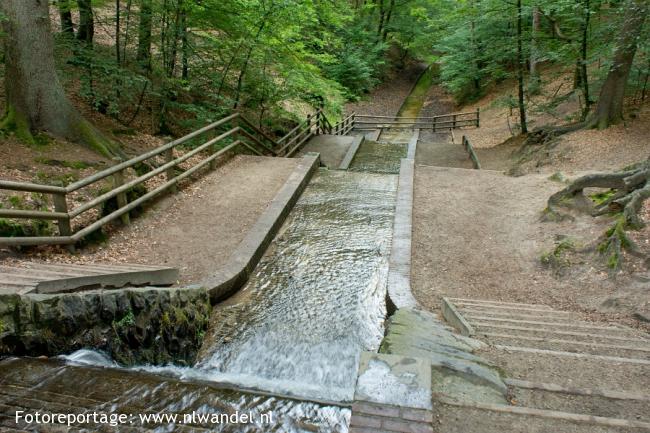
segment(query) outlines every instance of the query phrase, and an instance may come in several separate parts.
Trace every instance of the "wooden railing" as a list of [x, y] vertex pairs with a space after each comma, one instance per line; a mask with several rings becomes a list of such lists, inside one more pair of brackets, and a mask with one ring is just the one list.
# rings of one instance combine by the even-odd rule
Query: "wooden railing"
[[[0, 237], [0, 244], [5, 246], [28, 245], [73, 245], [91, 233], [119, 218], [124, 224], [129, 224], [129, 212], [166, 191], [175, 191], [178, 183], [205, 167], [214, 168], [217, 158], [238, 147], [244, 148], [255, 154], [290, 157], [314, 135], [330, 132], [333, 128], [321, 108], [281, 139], [275, 140], [237, 112], [180, 138], [163, 145], [143, 154], [120, 163], [66, 186], [56, 186], [0, 180], [0, 190], [8, 190], [43, 194], [52, 196], [53, 209], [45, 210], [0, 209], [0, 218], [48, 220], [56, 220], [59, 234], [54, 236], [14, 237]], [[72, 196], [82, 189], [95, 186], [112, 177], [112, 187], [108, 191], [71, 209]], [[117, 209], [74, 231], [73, 220], [101, 206], [112, 198], [116, 198]], [[162, 182], [135, 200], [129, 201], [127, 195], [128, 191], [156, 177], [161, 178]], [[149, 163], [153, 168], [145, 173], [127, 181], [127, 170]], [[183, 148], [193, 140], [203, 141], [198, 146]], [[182, 162], [190, 166], [178, 170]], [[163, 162], [155, 160], [162, 158]]]
[[468, 127], [480, 127], [480, 111], [478, 108], [476, 111], [460, 113], [456, 113], [427, 117], [397, 117], [385, 116], [363, 115], [356, 115], [353, 122], [355, 130], [394, 129], [430, 129], [435, 132], [442, 131], [446, 131]]
[[480, 170], [481, 168], [480, 162], [476, 154], [474, 149], [469, 140], [466, 136], [462, 136], [462, 144], [465, 149], [469, 155], [469, 156], [472, 161], [474, 168]]

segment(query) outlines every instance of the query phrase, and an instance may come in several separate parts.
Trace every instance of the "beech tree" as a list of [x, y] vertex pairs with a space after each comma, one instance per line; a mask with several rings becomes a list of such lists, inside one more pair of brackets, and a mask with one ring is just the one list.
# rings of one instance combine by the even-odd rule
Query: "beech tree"
[[624, 20], [619, 33], [613, 60], [606, 79], [601, 89], [599, 100], [593, 116], [589, 122], [589, 126], [605, 128], [612, 124], [620, 123], [623, 119], [623, 106], [626, 87], [645, 20], [649, 11], [648, 0], [627, 0]]
[[7, 101], [5, 117], [0, 124], [0, 128], [14, 130], [19, 138], [29, 142], [33, 141], [33, 132], [44, 131], [69, 140], [84, 143], [104, 155], [113, 156], [121, 154], [118, 146], [106, 138], [93, 126], [79, 114], [69, 101], [57, 76], [53, 53], [53, 39], [50, 27], [48, 0], [1, 0], [0, 9], [5, 16], [4, 26], [5, 36], [5, 88]]

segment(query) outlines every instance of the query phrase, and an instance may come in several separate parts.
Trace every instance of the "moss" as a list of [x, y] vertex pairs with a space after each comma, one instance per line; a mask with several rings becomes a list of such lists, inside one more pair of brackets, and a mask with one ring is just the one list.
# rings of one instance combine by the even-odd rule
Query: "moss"
[[36, 157], [34, 161], [41, 164], [50, 166], [70, 168], [80, 170], [88, 168], [97, 166], [99, 164], [82, 161], [69, 161], [53, 159], [41, 157]]
[[575, 251], [576, 246], [573, 240], [569, 238], [564, 238], [558, 242], [552, 251], [542, 254], [540, 261], [545, 266], [557, 269], [566, 267], [570, 265], [569, 260], [564, 256], [571, 251]]
[[5, 325], [2, 319], [0, 319], [0, 333], [1, 335], [5, 328]]
[[589, 197], [597, 206], [599, 206], [608, 201], [616, 192], [615, 190], [610, 189], [609, 191], [598, 193], [591, 194]]
[[13, 208], [18, 209], [24, 209], [24, 201], [22, 197], [17, 195], [13, 195], [8, 198], [9, 202]]
[[85, 120], [80, 118], [76, 126], [76, 130], [82, 142], [84, 143], [93, 150], [102, 155], [111, 158], [116, 158], [124, 159], [125, 156], [121, 150], [118, 144], [108, 139], [92, 125], [92, 124]]
[[12, 133], [22, 142], [33, 145], [38, 144], [31, 132], [31, 129], [28, 120], [23, 116], [16, 112], [15, 108], [10, 103], [7, 107], [5, 117], [0, 123], [0, 130], [5, 132]]
[[0, 218], [0, 237], [18, 237], [41, 236], [46, 236], [52, 234], [54, 230], [52, 222], [40, 220], [28, 221], [20, 223], [7, 219]]
[[549, 177], [549, 180], [560, 183], [564, 183], [563, 184], [568, 182], [568, 180], [564, 174], [560, 172], [557, 172], [555, 173]]
[[115, 331], [118, 332], [118, 330], [124, 330], [124, 329], [135, 325], [135, 317], [133, 311], [129, 310], [119, 321], [113, 321], [112, 326]]

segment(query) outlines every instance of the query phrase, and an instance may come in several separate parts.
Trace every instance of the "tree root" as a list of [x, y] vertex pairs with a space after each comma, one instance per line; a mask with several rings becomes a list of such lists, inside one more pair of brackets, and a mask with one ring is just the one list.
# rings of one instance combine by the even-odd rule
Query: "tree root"
[[637, 230], [646, 226], [638, 215], [645, 200], [650, 199], [650, 158], [625, 171], [613, 173], [605, 173], [589, 175], [579, 178], [562, 190], [549, 197], [544, 219], [548, 220], [553, 219], [558, 220], [570, 217], [560, 208], [579, 208], [587, 211], [585, 204], [590, 201], [584, 194], [584, 188], [609, 188], [610, 192], [605, 200], [594, 208], [592, 204], [589, 212], [594, 216], [614, 213], [619, 215], [612, 227], [604, 234], [604, 238], [598, 249], [600, 253], [607, 256], [607, 263], [609, 268], [614, 271], [621, 268], [623, 250], [637, 257], [647, 260], [647, 256], [640, 251], [636, 245], [626, 234], [626, 230]]

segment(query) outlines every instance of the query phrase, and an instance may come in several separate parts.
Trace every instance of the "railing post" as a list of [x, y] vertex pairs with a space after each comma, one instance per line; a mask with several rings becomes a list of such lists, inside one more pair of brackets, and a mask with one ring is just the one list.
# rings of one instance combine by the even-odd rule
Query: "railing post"
[[457, 116], [455, 113], [453, 116], [453, 124], [452, 129], [456, 129], [457, 120]]
[[437, 119], [438, 118], [434, 116], [433, 121], [433, 132], [435, 133], [437, 130], [436, 125]]
[[[53, 199], [54, 207], [56, 212], [64, 213], [68, 214], [68, 209], [66, 197], [65, 192], [60, 194], [53, 194]], [[57, 219], [57, 223], [60, 236], [72, 236], [72, 231], [69, 217]], [[66, 247], [69, 252], [74, 253], [75, 249], [74, 245], [67, 245]]]
[[[113, 175], [114, 187], [117, 188], [121, 186], [125, 183], [124, 172], [122, 169]], [[116, 197], [118, 209], [127, 206], [128, 200], [126, 191], [118, 193]], [[130, 224], [130, 216], [128, 212], [125, 212], [120, 218], [123, 224], [126, 225]]]
[[[172, 166], [168, 168], [167, 168], [165, 172], [167, 181], [171, 181], [175, 176], [175, 168], [176, 167]], [[170, 148], [165, 151], [164, 155], [165, 161], [166, 164], [174, 160], [173, 152], [173, 148]], [[175, 184], [170, 187], [170, 191], [174, 194], [177, 190], [177, 185]]]
[[477, 107], [476, 116], [476, 125], [478, 129], [480, 126], [480, 107]]

